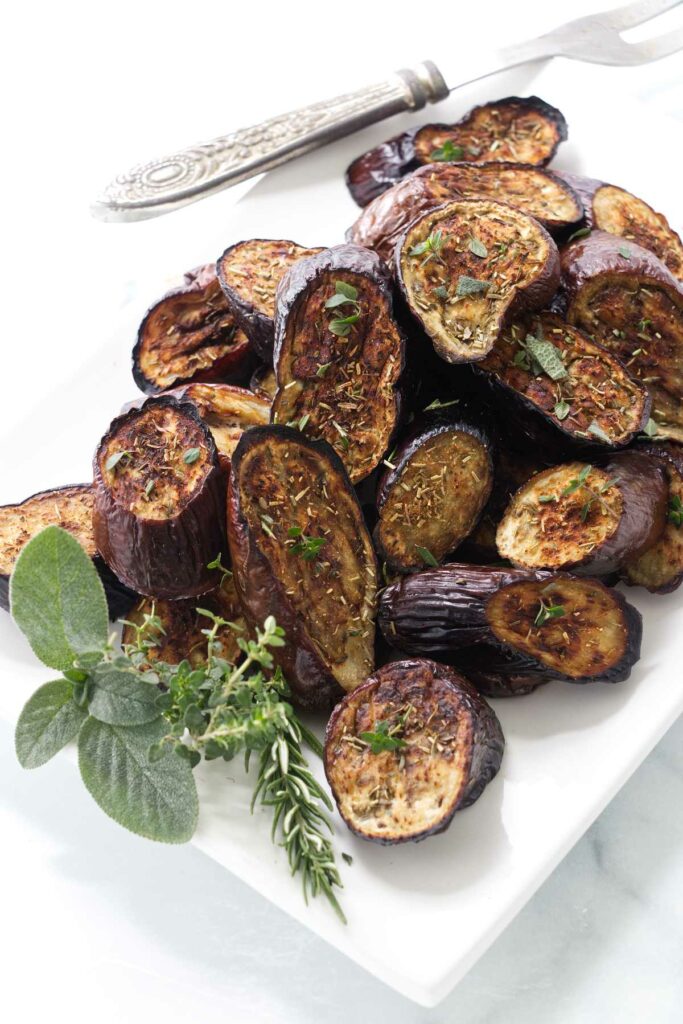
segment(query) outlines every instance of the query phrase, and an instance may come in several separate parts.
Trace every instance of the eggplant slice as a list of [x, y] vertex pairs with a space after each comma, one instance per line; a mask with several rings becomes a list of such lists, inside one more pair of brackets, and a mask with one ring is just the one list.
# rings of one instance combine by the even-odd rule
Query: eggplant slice
[[249, 338], [257, 354], [264, 359], [272, 359], [274, 336], [275, 299], [277, 286], [284, 275], [298, 260], [314, 255], [322, 250], [318, 248], [307, 248], [289, 240], [251, 239], [236, 243], [226, 249], [217, 262], [217, 275], [228, 305], [237, 323]]
[[560, 266], [557, 248], [547, 232], [534, 220], [512, 207], [488, 200], [455, 200], [415, 220], [396, 247], [396, 265], [400, 284], [411, 311], [431, 339], [437, 354], [450, 363], [469, 362], [483, 359], [493, 346], [507, 316], [543, 307], [552, 298], [560, 281]]
[[245, 333], [239, 329], [219, 284], [214, 265], [206, 265], [186, 274], [182, 286], [169, 292], [149, 310], [140, 325], [137, 342], [133, 351], [133, 376], [138, 387], [147, 394], [155, 394], [181, 384], [198, 381], [230, 381], [241, 383], [248, 378], [252, 362], [252, 347]]
[[249, 390], [225, 384], [192, 384], [167, 392], [178, 399], [191, 402], [196, 408], [200, 417], [212, 434], [216, 447], [220, 464], [224, 470], [229, 471], [232, 454], [243, 432], [253, 426], [268, 424], [270, 417], [270, 402]]
[[347, 168], [346, 181], [352, 196], [359, 206], [364, 206], [419, 166], [437, 161], [486, 163], [490, 161], [538, 166], [549, 164], [559, 144], [567, 138], [567, 124], [561, 112], [536, 96], [528, 97], [509, 97], [475, 107], [454, 125], [430, 124], [400, 134], [361, 155]]
[[568, 437], [581, 443], [614, 447], [626, 445], [645, 427], [650, 416], [651, 400], [646, 385], [632, 379], [619, 360], [577, 328], [566, 324], [556, 315], [544, 312], [527, 316], [506, 326], [487, 357], [476, 365], [476, 369], [485, 373], [496, 390], [513, 398], [514, 404], [541, 416]]
[[21, 502], [0, 507], [0, 607], [9, 611], [9, 580], [20, 551], [34, 536], [49, 526], [56, 525], [73, 535], [93, 561], [104, 587], [111, 621], [115, 620], [127, 612], [139, 595], [124, 585], [111, 571], [98, 554], [95, 544], [92, 522], [94, 500], [93, 487], [89, 484], [62, 486], [34, 494]]
[[683, 286], [651, 252], [633, 243], [601, 231], [595, 231], [589, 236], [574, 242], [565, 249], [562, 256], [563, 284], [567, 299], [567, 321], [577, 326], [619, 358], [632, 376], [637, 378], [647, 386], [653, 398], [652, 416], [659, 438], [683, 441]]
[[213, 589], [218, 581], [217, 572], [207, 567], [226, 546], [225, 525], [225, 477], [219, 466], [215, 443], [193, 404], [168, 396], [148, 399], [140, 409], [133, 409], [114, 420], [98, 447], [94, 461], [95, 498], [93, 524], [96, 546], [109, 566], [123, 582], [143, 595], [171, 599], [193, 597]]
[[528, 165], [491, 162], [482, 164], [450, 163], [431, 164], [419, 168], [372, 201], [362, 212], [347, 233], [348, 241], [373, 249], [385, 260], [391, 259], [397, 240], [417, 216], [446, 202], [460, 198], [487, 198], [508, 204], [535, 218], [551, 232], [563, 230], [579, 222], [583, 216], [582, 204], [572, 188], [551, 171]]
[[256, 427], [243, 435], [233, 456], [228, 503], [229, 539], [235, 585], [250, 625], [259, 626], [271, 614], [285, 631], [286, 645], [274, 651], [299, 706], [310, 709], [326, 709], [362, 682], [373, 669], [377, 574], [373, 548], [359, 505], [341, 461], [326, 442], [308, 440], [298, 431], [282, 426]]
[[375, 530], [375, 540], [380, 556], [394, 571], [409, 572], [440, 562], [459, 545], [475, 526], [489, 498], [493, 482], [493, 467], [488, 436], [479, 428], [464, 420], [455, 419], [428, 424], [401, 445], [393, 459], [393, 468], [387, 470], [380, 482], [377, 498], [379, 521]]
[[249, 388], [254, 394], [265, 399], [271, 406], [277, 390], [277, 381], [274, 367], [270, 364], [262, 364], [254, 370], [250, 380]]
[[615, 454], [599, 465], [574, 461], [544, 471], [534, 476], [514, 496], [497, 530], [497, 545], [500, 556], [523, 568], [562, 570], [572, 569], [583, 574], [604, 575], [614, 572], [626, 561], [635, 558], [654, 544], [665, 527], [667, 488], [664, 472], [658, 463], [644, 454], [629, 451]]
[[621, 574], [627, 584], [644, 586], [649, 592], [663, 594], [673, 592], [683, 581], [683, 449], [673, 444], [652, 444], [641, 449], [662, 466], [666, 476], [668, 488], [667, 516], [664, 529], [659, 539], [641, 554], [625, 563]]
[[309, 437], [324, 439], [338, 452], [354, 484], [368, 476], [380, 462], [396, 429], [399, 413], [398, 386], [404, 363], [404, 338], [394, 319], [389, 271], [376, 254], [356, 246], [342, 245], [297, 262], [282, 281], [278, 290], [276, 324], [275, 359], [278, 388], [272, 407], [272, 423], [295, 425]]
[[324, 758], [325, 772], [340, 813], [350, 830], [361, 838], [386, 845], [419, 841], [448, 829], [455, 812], [473, 804], [500, 769], [505, 739], [495, 713], [469, 682], [452, 669], [425, 659], [394, 662], [379, 670], [335, 708], [327, 727]]

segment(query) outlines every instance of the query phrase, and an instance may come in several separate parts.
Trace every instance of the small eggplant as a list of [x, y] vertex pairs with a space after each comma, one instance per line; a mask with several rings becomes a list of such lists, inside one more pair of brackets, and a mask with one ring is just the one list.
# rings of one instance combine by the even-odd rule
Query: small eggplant
[[683, 581], [683, 448], [671, 443], [642, 446], [638, 449], [662, 466], [666, 477], [668, 488], [667, 518], [663, 532], [657, 541], [637, 557], [627, 560], [622, 569], [622, 576], [627, 584], [644, 586], [650, 592], [663, 594], [673, 592]]

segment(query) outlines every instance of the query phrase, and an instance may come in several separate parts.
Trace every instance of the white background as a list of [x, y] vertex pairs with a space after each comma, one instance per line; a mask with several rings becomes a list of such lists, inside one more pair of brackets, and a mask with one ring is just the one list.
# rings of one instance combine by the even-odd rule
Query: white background
[[[39, 773], [22, 773], [15, 764], [9, 729], [0, 731], [0, 976], [7, 1019], [31, 1021], [48, 1014], [54, 1021], [176, 1021], [215, 1017], [234, 1022], [438, 1021], [572, 1024], [593, 1019], [673, 1023], [683, 1003], [680, 894], [683, 888], [681, 805], [683, 794], [683, 729], [679, 723], [503, 936], [438, 1010], [421, 1010], [374, 981], [191, 847], [168, 850], [129, 836], [102, 816], [83, 791], [72, 766], [61, 759]], [[229, 220], [238, 189], [165, 218], [134, 225], [101, 225], [89, 219], [88, 202], [113, 173], [149, 156], [375, 80], [393, 69], [432, 56], [447, 74], [463, 54], [492, 40], [529, 36], [570, 15], [565, 6], [535, 3], [359, 3], [235, 4], [121, 1], [114, 4], [28, 3], [4, 16], [1, 73], [4, 144], [2, 167], [3, 394], [1, 432], [104, 343], [132, 282], [152, 275], [160, 260], [179, 271], [216, 255], [202, 246], [202, 230]], [[649, 68], [604, 71], [605, 82], [663, 112], [683, 118], [680, 55]], [[650, 146], [656, 163], [656, 139], [624, 139], [624, 161], [630, 146]], [[603, 5], [576, 2], [571, 16]], [[596, 116], [610, 117], [596, 95]]]

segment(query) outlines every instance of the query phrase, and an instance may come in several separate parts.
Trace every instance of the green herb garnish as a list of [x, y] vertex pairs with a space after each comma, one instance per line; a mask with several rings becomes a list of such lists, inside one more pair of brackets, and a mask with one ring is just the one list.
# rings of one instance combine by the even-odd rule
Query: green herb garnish
[[667, 517], [670, 522], [671, 522], [679, 529], [683, 524], [683, 503], [678, 495], [675, 495], [669, 499]]
[[568, 237], [567, 243], [579, 238], [586, 237], [591, 234], [591, 227], [582, 227], [577, 230]]
[[347, 865], [351, 866], [353, 862], [353, 857], [349, 854], [345, 852], [342, 852], [341, 855], [342, 859], [344, 860]]
[[658, 431], [658, 427], [656, 422], [651, 418], [649, 418], [644, 428], [643, 432], [646, 437], [651, 438], [657, 435]]
[[430, 551], [425, 547], [416, 544], [415, 546], [418, 553], [425, 564], [434, 567], [438, 567], [438, 561]]
[[573, 478], [567, 486], [562, 490], [561, 495], [564, 497], [572, 494], [581, 488], [585, 484], [588, 477], [593, 468], [592, 464], [587, 464], [582, 468], [577, 477]]
[[407, 747], [407, 742], [396, 734], [402, 730], [404, 723], [403, 719], [391, 727], [388, 719], [375, 723], [374, 731], [367, 731], [360, 733], [359, 738], [370, 746], [372, 754], [378, 754], [384, 751], [393, 751]]
[[301, 555], [307, 561], [314, 561], [318, 556], [321, 549], [327, 542], [327, 537], [319, 537], [307, 536], [300, 527], [294, 526], [288, 529], [288, 537], [296, 542], [289, 546], [293, 554]]
[[441, 229], [436, 229], [423, 241], [412, 246], [407, 254], [410, 256], [419, 256], [425, 254], [425, 258], [422, 262], [422, 267], [432, 259], [442, 260], [442, 252], [444, 244], [443, 233]]
[[219, 552], [216, 558], [207, 564], [207, 569], [212, 570], [217, 570], [221, 572], [221, 580], [219, 586], [221, 588], [226, 580], [232, 578], [232, 571], [225, 566], [222, 562], [222, 552]]
[[478, 257], [483, 258], [488, 255], [488, 249], [479, 239], [472, 237], [468, 243], [468, 247], [471, 252]]
[[447, 408], [459, 402], [459, 399], [455, 399], [444, 402], [437, 398], [430, 403], [423, 411], [433, 411]]
[[628, 260], [630, 259], [631, 255], [631, 250], [625, 246], [621, 245], [618, 248], [619, 255]]
[[358, 322], [360, 318], [361, 307], [358, 301], [358, 289], [344, 281], [335, 280], [335, 294], [325, 302], [325, 309], [334, 309], [349, 304], [354, 307], [352, 312], [346, 316], [332, 319], [329, 324], [330, 331], [336, 336], [345, 337], [350, 333], [352, 325]]
[[448, 291], [447, 286], [441, 285], [434, 288], [433, 291], [434, 295], [444, 300], [448, 298]]
[[114, 470], [124, 456], [130, 458], [132, 453], [129, 451], [119, 451], [109, 456], [105, 464], [105, 469], [108, 471]]
[[588, 426], [587, 430], [601, 441], [607, 444], [612, 444], [611, 440], [609, 437], [596, 421], [594, 421]]
[[446, 140], [441, 147], [436, 148], [430, 154], [430, 161], [455, 161], [459, 160], [465, 155], [465, 151], [463, 147], [452, 142], [452, 140]]
[[183, 454], [183, 462], [188, 465], [195, 463], [200, 457], [200, 448], [194, 447], [186, 450]]
[[154, 487], [155, 483], [155, 479], [150, 479], [145, 486], [144, 491], [145, 497], [149, 498]]
[[316, 371], [316, 376], [319, 378], [323, 378], [325, 377], [330, 366], [332, 365], [330, 361], [319, 365]]
[[335, 294], [325, 302], [325, 309], [332, 309], [348, 303], [356, 303], [358, 296], [358, 290], [352, 285], [336, 279], [335, 284]]
[[351, 326], [358, 322], [360, 315], [359, 313], [353, 313], [348, 316], [341, 318], [336, 318], [330, 321], [329, 328], [332, 333], [337, 336], [344, 337], [348, 336], [351, 330]]
[[546, 604], [542, 598], [539, 601], [539, 609], [535, 618], [534, 623], [535, 627], [540, 627], [548, 621], [554, 618], [558, 618], [565, 615], [565, 608], [561, 605], [554, 605]]
[[525, 347], [531, 358], [539, 365], [541, 369], [551, 380], [556, 381], [566, 377], [567, 373], [560, 350], [549, 341], [541, 339], [530, 334], [526, 336]]
[[458, 297], [485, 293], [491, 286], [491, 282], [489, 282], [470, 277], [466, 275], [461, 275], [458, 279], [455, 294]]
[[570, 406], [565, 400], [560, 400], [555, 405], [553, 411], [557, 419], [561, 421], [567, 418], [570, 411]]

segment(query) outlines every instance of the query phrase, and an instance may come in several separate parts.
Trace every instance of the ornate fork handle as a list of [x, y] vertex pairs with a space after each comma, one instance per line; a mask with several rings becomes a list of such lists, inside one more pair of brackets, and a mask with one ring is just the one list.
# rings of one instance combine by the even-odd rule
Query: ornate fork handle
[[418, 109], [448, 96], [447, 84], [434, 64], [428, 61], [412, 69], [401, 70], [389, 79], [370, 87], [278, 116], [262, 123], [189, 148], [160, 159], [141, 164], [116, 178], [92, 207], [94, 216], [106, 221], [126, 221], [150, 218], [187, 204], [223, 188], [268, 170], [304, 153], [399, 112]]

